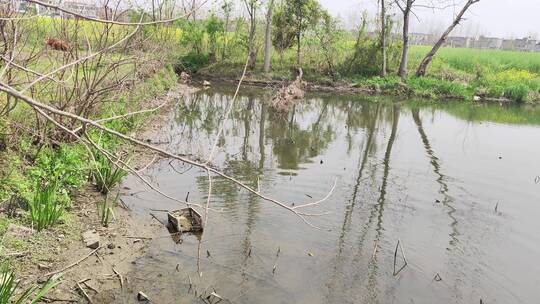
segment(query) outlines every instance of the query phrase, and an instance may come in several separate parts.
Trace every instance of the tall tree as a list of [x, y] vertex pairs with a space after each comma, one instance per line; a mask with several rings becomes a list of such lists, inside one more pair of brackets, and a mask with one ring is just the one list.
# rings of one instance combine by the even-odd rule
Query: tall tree
[[387, 34], [387, 28], [386, 5], [386, 0], [379, 0], [380, 2], [380, 13], [381, 31], [380, 35], [381, 55], [382, 62], [381, 65], [381, 71], [380, 73], [381, 77], [385, 77], [387, 73], [387, 54], [386, 50]]
[[301, 39], [306, 30], [316, 25], [318, 22], [321, 16], [322, 9], [318, 1], [314, 0], [287, 0], [288, 12], [292, 17], [294, 24], [296, 41], [297, 45], [297, 65], [300, 66], [301, 64]]
[[258, 0], [243, 0], [247, 10], [249, 18], [249, 30], [248, 45], [249, 59], [248, 64], [248, 68], [252, 70], [255, 68], [257, 54], [255, 46], [255, 42], [256, 28], [257, 22], [256, 17], [258, 4]]
[[408, 69], [409, 47], [409, 35], [410, 17], [412, 10], [414, 4], [416, 0], [393, 0], [396, 4], [403, 13], [403, 19], [402, 40], [403, 44], [400, 64], [398, 74], [403, 81], [407, 77]]
[[272, 20], [272, 16], [273, 12], [274, 0], [270, 0], [268, 4], [266, 19], [265, 43], [264, 63], [263, 70], [267, 74], [270, 70], [271, 48], [271, 42]]
[[283, 59], [284, 53], [287, 49], [291, 48], [294, 44], [295, 36], [295, 30], [294, 23], [292, 17], [288, 12], [288, 8], [286, 3], [282, 2], [275, 7], [272, 18], [272, 25], [274, 29], [272, 32], [272, 44], [279, 53], [280, 57], [280, 64], [283, 65]]
[[416, 76], [421, 77], [425, 76], [427, 69], [433, 58], [446, 41], [450, 34], [454, 29], [462, 20], [464, 15], [468, 10], [471, 6], [480, 1], [481, 0], [467, 0], [467, 1], [461, 10], [456, 16], [452, 23], [442, 35], [437, 42], [430, 51], [425, 57], [422, 61], [417, 70]]

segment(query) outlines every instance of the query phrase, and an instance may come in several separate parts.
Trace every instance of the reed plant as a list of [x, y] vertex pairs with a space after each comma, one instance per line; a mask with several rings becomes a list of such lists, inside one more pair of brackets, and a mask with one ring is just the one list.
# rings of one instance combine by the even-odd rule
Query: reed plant
[[111, 221], [111, 220], [115, 218], [114, 211], [114, 207], [115, 209], [118, 204], [118, 202], [120, 197], [120, 193], [118, 192], [114, 198], [114, 199], [110, 200], [108, 195], [106, 196], [104, 201], [100, 202], [99, 201], [97, 205], [98, 209], [98, 213], [100, 220], [102, 226], [105, 227], [109, 227], [108, 226]]
[[104, 155], [98, 152], [94, 153], [95, 165], [92, 169], [92, 175], [99, 191], [103, 194], [108, 194], [110, 191], [112, 189], [120, 183], [123, 178], [127, 175], [126, 171], [115, 164]]
[[36, 303], [42, 299], [46, 293], [54, 287], [60, 282], [58, 277], [53, 277], [46, 282], [42, 287], [32, 286], [19, 293], [20, 281], [16, 280], [15, 273], [10, 268], [8, 264], [4, 263], [0, 268], [0, 304], [9, 304]]
[[58, 223], [64, 212], [65, 204], [57, 199], [57, 193], [59, 188], [57, 180], [52, 180], [46, 183], [40, 181], [36, 182], [36, 186], [33, 199], [29, 201], [30, 215], [34, 228], [40, 231]]

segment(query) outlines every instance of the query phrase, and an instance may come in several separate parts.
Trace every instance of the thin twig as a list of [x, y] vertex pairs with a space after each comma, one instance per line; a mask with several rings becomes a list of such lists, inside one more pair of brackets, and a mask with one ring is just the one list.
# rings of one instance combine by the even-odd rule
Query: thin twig
[[49, 273], [43, 276], [44, 277], [49, 277], [65, 271], [77, 265], [91, 256], [98, 251], [101, 247], [101, 246], [92, 251], [88, 254], [75, 262], [59, 270], [52, 272]]
[[89, 296], [84, 290], [80, 284], [78, 283], [76, 283], [76, 285], [81, 292], [88, 301], [89, 303], [93, 304], [93, 302]]
[[113, 266], [112, 268], [113, 272], [118, 276], [120, 283], [121, 289], [122, 291], [124, 286], [123, 282], [123, 278], [121, 274], [117, 271], [116, 270]]

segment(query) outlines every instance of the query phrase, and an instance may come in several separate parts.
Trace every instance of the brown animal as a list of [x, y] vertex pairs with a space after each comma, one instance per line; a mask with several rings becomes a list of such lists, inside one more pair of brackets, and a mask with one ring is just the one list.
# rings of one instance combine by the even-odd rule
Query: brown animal
[[71, 50], [71, 46], [66, 42], [62, 40], [54, 38], [48, 38], [45, 40], [45, 44], [55, 50], [60, 51], [67, 52]]

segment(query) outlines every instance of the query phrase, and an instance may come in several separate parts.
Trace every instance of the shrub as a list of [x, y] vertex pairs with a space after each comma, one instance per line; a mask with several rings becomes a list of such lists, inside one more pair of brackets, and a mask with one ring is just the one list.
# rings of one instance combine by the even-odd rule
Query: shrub
[[180, 72], [186, 70], [190, 72], [195, 72], [210, 63], [210, 57], [208, 54], [204, 54], [200, 53], [191, 52], [181, 58], [179, 63], [175, 67], [175, 72], [179, 73]]
[[466, 85], [462, 83], [454, 81], [448, 81], [426, 77], [414, 77], [409, 79], [407, 83], [409, 86], [417, 95], [434, 97], [435, 96], [458, 97], [467, 98], [472, 96], [472, 92], [470, 88]]
[[120, 183], [123, 178], [127, 175], [127, 172], [110, 161], [107, 157], [102, 154], [98, 152], [94, 152], [95, 164], [91, 171], [95, 182], [98, 189], [101, 193], [106, 194], [110, 192], [110, 190]]
[[527, 85], [520, 83], [516, 83], [518, 84], [511, 85], [505, 88], [503, 96], [517, 102], [522, 102], [526, 101], [529, 94], [530, 89]]

